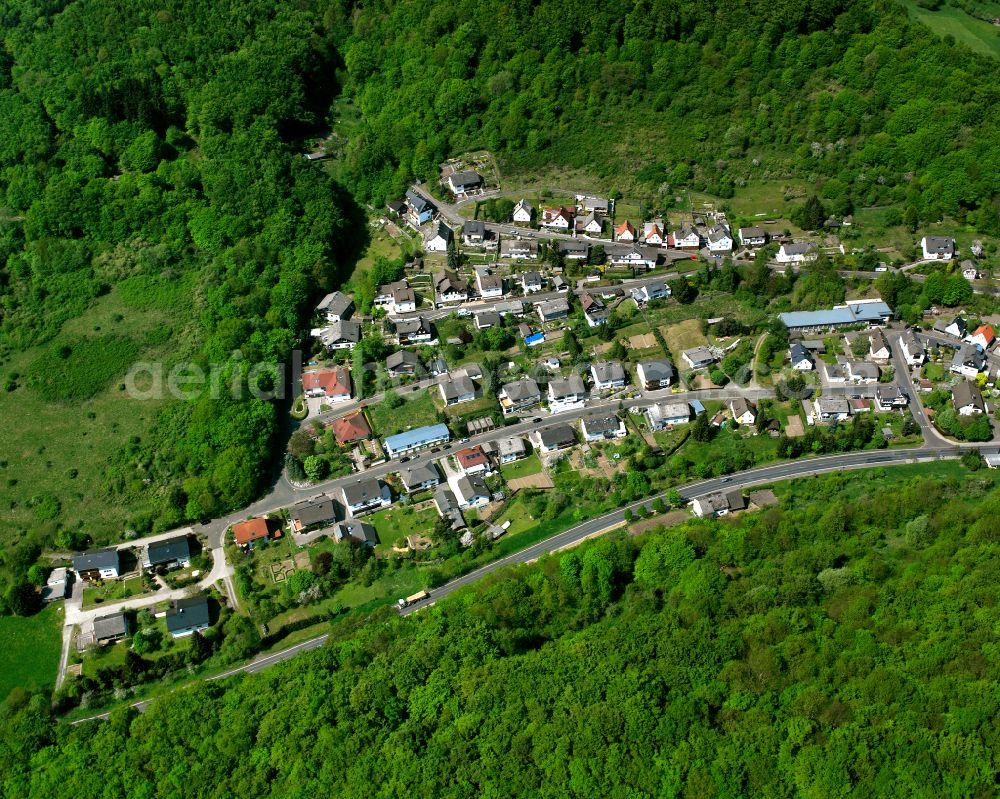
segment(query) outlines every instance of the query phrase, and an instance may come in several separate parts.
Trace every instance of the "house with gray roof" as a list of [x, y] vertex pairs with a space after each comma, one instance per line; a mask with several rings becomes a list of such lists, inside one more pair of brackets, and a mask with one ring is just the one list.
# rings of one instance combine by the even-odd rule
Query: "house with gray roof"
[[591, 377], [595, 387], [600, 390], [606, 390], [624, 387], [628, 381], [626, 371], [619, 361], [599, 361], [592, 364], [590, 368]]
[[789, 350], [790, 360], [792, 368], [798, 371], [812, 371], [815, 367], [815, 362], [811, 353], [800, 341], [796, 340], [791, 342]]
[[624, 421], [614, 414], [596, 414], [589, 417], [585, 417], [580, 420], [581, 430], [584, 439], [587, 443], [603, 440], [623, 438], [627, 433]]
[[191, 553], [188, 535], [181, 535], [153, 542], [147, 545], [141, 565], [146, 569], [163, 567], [167, 569], [187, 567], [190, 563]]
[[298, 533], [326, 525], [336, 520], [338, 514], [335, 501], [327, 495], [321, 495], [297, 502], [288, 509], [292, 533]]
[[346, 484], [342, 487], [343, 503], [350, 515], [355, 516], [387, 507], [392, 504], [392, 494], [389, 486], [377, 478], [366, 478], [357, 479]]
[[979, 387], [973, 382], [967, 380], [956, 383], [953, 389], [953, 404], [956, 412], [962, 416], [967, 416], [986, 413], [986, 405]]
[[860, 362], [848, 361], [846, 365], [848, 380], [857, 384], [877, 382], [881, 373], [880, 369], [876, 364], [869, 362]]
[[636, 368], [638, 380], [645, 390], [649, 391], [667, 388], [676, 381], [676, 371], [673, 365], [668, 360], [659, 359], [640, 362]]
[[449, 406], [471, 401], [475, 399], [477, 390], [474, 382], [463, 372], [459, 371], [448, 375], [439, 381], [439, 390], [445, 405]]
[[565, 379], [555, 379], [549, 382], [548, 389], [548, 399], [550, 407], [553, 411], [569, 409], [575, 407], [581, 407], [586, 398], [586, 387], [580, 375], [574, 373]]
[[189, 636], [196, 632], [207, 629], [210, 625], [210, 617], [208, 601], [204, 595], [199, 595], [176, 600], [171, 608], [166, 611], [165, 620], [168, 630], [173, 638], [179, 638]]
[[824, 422], [837, 421], [842, 421], [850, 418], [850, 405], [847, 399], [842, 397], [836, 397], [822, 396], [814, 399], [814, 415], [816, 420]]
[[747, 502], [741, 490], [737, 488], [724, 493], [721, 492], [694, 499], [692, 503], [692, 509], [696, 516], [709, 518], [726, 515], [732, 512], [743, 510], [747, 508]]
[[681, 356], [684, 361], [688, 363], [690, 367], [695, 369], [706, 367], [714, 363], [716, 359], [711, 350], [703, 346], [697, 347], [682, 351]]
[[496, 443], [497, 459], [501, 465], [513, 462], [527, 457], [527, 450], [525, 442], [523, 438], [519, 436], [511, 436], [498, 439]]
[[951, 260], [955, 255], [955, 240], [949, 237], [940, 237], [930, 236], [921, 238], [921, 243], [922, 255], [924, 260]]
[[339, 543], [345, 541], [364, 547], [376, 547], [379, 543], [379, 539], [375, 526], [353, 519], [340, 522], [333, 526], [332, 531], [335, 541]]
[[430, 321], [425, 316], [419, 316], [415, 318], [397, 320], [393, 323], [399, 345], [404, 346], [429, 343], [433, 338], [433, 329]]
[[456, 195], [464, 194], [482, 187], [483, 183], [483, 178], [475, 170], [464, 170], [455, 172], [448, 176], [447, 180], [447, 184], [452, 193]]
[[93, 623], [94, 631], [94, 640], [99, 644], [104, 645], [124, 639], [129, 633], [129, 627], [128, 620], [124, 612], [119, 612], [96, 618]]
[[73, 556], [73, 569], [82, 580], [89, 581], [118, 578], [120, 572], [120, 555], [117, 549], [113, 548], [89, 551]]
[[904, 358], [909, 366], [921, 366], [925, 361], [927, 357], [925, 349], [913, 331], [908, 328], [901, 336], [899, 341], [902, 354]]
[[455, 485], [456, 491], [456, 496], [460, 508], [480, 507], [490, 502], [492, 495], [483, 478], [477, 474], [467, 474], [456, 481]]
[[400, 350], [388, 356], [386, 360], [386, 368], [390, 377], [397, 377], [407, 375], [414, 375], [420, 367], [420, 361], [416, 354], [408, 350]]
[[325, 317], [328, 322], [336, 322], [349, 318], [354, 307], [353, 299], [351, 296], [339, 291], [335, 291], [324, 296], [317, 306], [316, 310]]
[[651, 430], [656, 431], [682, 424], [689, 423], [691, 412], [690, 406], [684, 402], [663, 402], [654, 404], [646, 408], [645, 413], [650, 426]]
[[442, 477], [438, 468], [433, 461], [415, 463], [404, 468], [399, 471], [402, 484], [407, 492], [412, 493], [434, 487], [441, 483]]
[[362, 334], [360, 323], [352, 320], [340, 320], [333, 323], [328, 327], [312, 331], [313, 337], [320, 340], [327, 350], [332, 351], [352, 348], [361, 340]]
[[543, 453], [547, 453], [576, 445], [576, 438], [572, 428], [565, 424], [561, 424], [534, 431], [531, 435], [534, 445]]
[[978, 374], [986, 369], [986, 357], [981, 348], [974, 344], [964, 343], [955, 351], [950, 367], [950, 372], [974, 379]]
[[505, 416], [526, 410], [540, 403], [541, 393], [536, 381], [530, 378], [524, 378], [503, 385], [498, 396], [502, 411]]
[[569, 315], [569, 304], [565, 299], [559, 298], [537, 304], [537, 312], [542, 323], [549, 322], [565, 318]]

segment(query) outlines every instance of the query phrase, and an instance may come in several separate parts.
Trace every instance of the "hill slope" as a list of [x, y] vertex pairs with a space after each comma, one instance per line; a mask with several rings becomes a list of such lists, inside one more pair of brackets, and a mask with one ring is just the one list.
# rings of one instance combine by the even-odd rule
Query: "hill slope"
[[600, 540], [478, 587], [433, 610], [402, 620], [388, 614], [354, 630], [341, 626], [327, 649], [234, 683], [203, 685], [158, 702], [143, 716], [116, 711], [110, 722], [55, 730], [45, 718], [45, 704], [14, 694], [0, 713], [0, 763], [5, 797], [49, 797], [59, 786], [76, 794], [132, 797], [271, 796], [552, 796], [923, 796], [991, 794], [998, 766], [995, 592], [998, 546], [994, 526], [1000, 495], [989, 477], [923, 478], [883, 486], [884, 474], [870, 473], [804, 481], [784, 497], [783, 508], [630, 539]]

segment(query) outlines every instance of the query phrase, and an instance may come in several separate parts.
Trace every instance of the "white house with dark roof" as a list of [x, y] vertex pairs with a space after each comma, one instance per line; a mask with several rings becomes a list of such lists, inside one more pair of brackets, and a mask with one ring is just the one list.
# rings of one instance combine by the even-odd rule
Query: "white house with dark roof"
[[739, 236], [741, 244], [748, 247], [754, 247], [765, 246], [768, 241], [768, 234], [761, 226], [744, 227], [739, 229]]
[[346, 484], [342, 488], [343, 504], [351, 516], [356, 516], [390, 506], [392, 502], [392, 494], [388, 485], [376, 478], [359, 478]]
[[536, 260], [538, 257], [538, 242], [524, 239], [518, 239], [504, 238], [500, 244], [500, 258], [510, 260]]
[[730, 513], [747, 509], [747, 502], [740, 489], [734, 489], [728, 492], [712, 494], [692, 500], [692, 510], [696, 516], [711, 518], [726, 515]]
[[909, 366], [921, 366], [926, 360], [926, 351], [913, 331], [908, 329], [900, 337], [899, 341], [902, 354], [904, 358]]
[[540, 272], [536, 270], [528, 270], [521, 273], [521, 283], [524, 293], [528, 294], [542, 291], [544, 287], [544, 281]]
[[403, 346], [429, 343], [433, 338], [433, 329], [430, 321], [424, 315], [414, 318], [395, 320], [394, 327], [398, 342]]
[[533, 205], [522, 197], [514, 207], [512, 215], [512, 221], [516, 223], [530, 223], [535, 213], [535, 209]]
[[874, 329], [869, 334], [869, 358], [878, 361], [887, 361], [891, 356], [891, 351], [886, 337], [881, 329]]
[[924, 260], [950, 260], [955, 256], [956, 252], [954, 239], [947, 237], [936, 237], [932, 236], [922, 238], [920, 243]]
[[638, 304], [644, 304], [654, 300], [667, 298], [671, 296], [671, 290], [668, 284], [664, 281], [655, 281], [638, 287], [632, 288], [630, 293], [633, 300]]
[[832, 397], [822, 396], [816, 398], [813, 403], [814, 415], [815, 420], [820, 422], [841, 421], [847, 420], [850, 416], [850, 405], [847, 399], [842, 397]]
[[741, 425], [751, 425], [755, 423], [756, 419], [756, 407], [742, 396], [729, 401], [729, 408], [735, 421]]
[[353, 309], [354, 305], [352, 297], [339, 291], [335, 291], [324, 296], [317, 306], [316, 310], [320, 313], [330, 322], [337, 322], [349, 318]]
[[535, 431], [529, 435], [537, 449], [544, 454], [570, 447], [576, 444], [576, 438], [572, 428], [565, 424], [561, 424]]
[[815, 367], [815, 363], [813, 357], [807, 348], [799, 341], [794, 341], [790, 343], [789, 354], [792, 368], [798, 371], [812, 371]]
[[433, 280], [435, 295], [440, 303], [454, 303], [465, 302], [468, 298], [468, 285], [453, 272], [448, 270], [444, 270], [433, 275]]
[[589, 417], [585, 417], [580, 420], [580, 426], [583, 437], [586, 442], [623, 438], [627, 433], [624, 421], [614, 414], [599, 414]]
[[699, 250], [702, 242], [697, 230], [691, 227], [686, 226], [672, 233], [673, 245], [676, 249], [689, 250]]
[[600, 361], [592, 364], [590, 368], [591, 378], [596, 389], [606, 390], [624, 387], [628, 381], [627, 374], [621, 363], [617, 361]]
[[957, 413], [962, 416], [968, 416], [986, 413], [986, 406], [981, 392], [978, 386], [973, 382], [967, 380], [958, 382], [953, 389], [953, 404]]
[[707, 237], [708, 247], [710, 252], [718, 255], [732, 253], [734, 243], [730, 229], [724, 224], [719, 222], [708, 230]]
[[448, 176], [446, 181], [449, 188], [453, 194], [458, 195], [465, 194], [471, 191], [481, 188], [483, 184], [483, 179], [474, 169], [455, 172]]
[[550, 409], [553, 413], [583, 407], [586, 399], [586, 388], [583, 380], [579, 375], [574, 373], [565, 379], [556, 379], [549, 382], [547, 392]]
[[453, 239], [454, 235], [452, 229], [439, 220], [424, 239], [423, 243], [423, 247], [426, 252], [443, 253], [447, 251]]
[[462, 234], [462, 241], [464, 245], [477, 247], [485, 245], [487, 234], [485, 223], [481, 220], [474, 220], [467, 220], [463, 223]]
[[700, 346], [694, 348], [682, 351], [681, 356], [684, 361], [692, 368], [696, 369], [706, 367], [715, 362], [716, 359], [711, 350], [704, 346]]
[[645, 390], [649, 391], [667, 388], [676, 380], [676, 371], [673, 365], [668, 361], [660, 359], [641, 362], [636, 366], [636, 371], [639, 382]]
[[818, 260], [818, 249], [815, 243], [809, 242], [801, 242], [799, 243], [786, 243], [781, 245], [778, 252], [775, 257], [776, 262], [782, 264], [796, 264]]
[[503, 385], [498, 396], [502, 411], [505, 416], [526, 410], [540, 403], [541, 393], [536, 381], [530, 378], [525, 378]]
[[476, 398], [476, 385], [464, 372], [456, 372], [444, 377], [439, 384], [440, 394], [446, 406], [472, 401]]
[[504, 296], [504, 281], [501, 276], [492, 274], [487, 269], [476, 269], [476, 283], [479, 294], [484, 299], [496, 299]]
[[593, 328], [607, 323], [609, 316], [608, 310], [603, 302], [589, 293], [585, 292], [580, 296], [580, 302], [585, 318], [589, 327]]
[[564, 299], [555, 299], [539, 303], [536, 308], [539, 317], [542, 322], [548, 322], [566, 318], [569, 314], [569, 303]]

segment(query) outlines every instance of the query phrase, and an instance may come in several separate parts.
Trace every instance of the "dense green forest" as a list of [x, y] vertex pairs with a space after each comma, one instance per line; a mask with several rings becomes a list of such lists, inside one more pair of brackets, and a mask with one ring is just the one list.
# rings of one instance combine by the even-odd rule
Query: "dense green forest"
[[873, 472], [812, 478], [781, 489], [782, 507], [633, 537], [604, 538], [492, 579], [415, 616], [400, 619], [392, 612], [335, 626], [329, 646], [264, 672], [225, 683], [201, 684], [159, 701], [143, 714], [119, 708], [108, 721], [73, 727], [50, 720], [47, 698], [14, 691], [0, 710], [0, 770], [3, 795], [20, 799], [61, 794], [131, 797], [272, 796], [596, 797], [993, 796], [998, 769], [996, 596], [1000, 494], [991, 476], [948, 469], [950, 475], [910, 476]]
[[[725, 196], [747, 182], [794, 177], [812, 184], [832, 213], [878, 203], [912, 226], [948, 214], [985, 232], [1000, 232], [995, 202], [999, 178], [996, 63], [938, 39], [885, 0], [724, 4], [645, 0], [610, 5], [596, 2], [373, 2], [309, 0], [294, 4], [196, 2], [12, 0], [3, 6], [0, 77], [0, 426], [18, 444], [0, 460], [3, 524], [4, 573], [23, 572], [45, 544], [67, 549], [171, 526], [243, 506], [260, 491], [273, 461], [281, 410], [269, 401], [207, 397], [137, 411], [119, 396], [122, 376], [136, 359], [187, 360], [246, 376], [254, 360], [285, 360], [307, 326], [310, 304], [320, 292], [340, 284], [365, 236], [358, 203], [397, 195], [412, 177], [435, 177], [438, 160], [475, 145], [494, 149], [507, 173], [563, 165], [582, 168], [605, 184], [641, 185], [663, 197], [690, 186]], [[332, 128], [346, 135], [341, 155], [325, 168], [302, 159], [303, 140]], [[87, 434], [92, 460], [76, 462], [61, 454]], [[103, 309], [114, 329], [90, 319]]]

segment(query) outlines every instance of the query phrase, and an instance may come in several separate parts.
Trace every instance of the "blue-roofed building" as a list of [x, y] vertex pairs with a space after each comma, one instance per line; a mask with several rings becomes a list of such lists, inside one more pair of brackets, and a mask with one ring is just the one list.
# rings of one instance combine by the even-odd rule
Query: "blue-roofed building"
[[878, 325], [888, 321], [893, 315], [892, 309], [882, 300], [861, 300], [824, 310], [780, 313], [779, 317], [789, 330], [823, 330], [860, 324]]
[[524, 338], [525, 343], [529, 346], [533, 346], [538, 345], [543, 343], [545, 339], [545, 335], [544, 332], [539, 332], [528, 336]]
[[693, 400], [689, 403], [696, 416], [699, 416], [705, 413], [706, 409], [702, 402], [699, 400]]
[[394, 457], [436, 444], [449, 441], [451, 436], [448, 426], [442, 423], [418, 428], [402, 433], [386, 437], [383, 442], [386, 453], [390, 458]]

